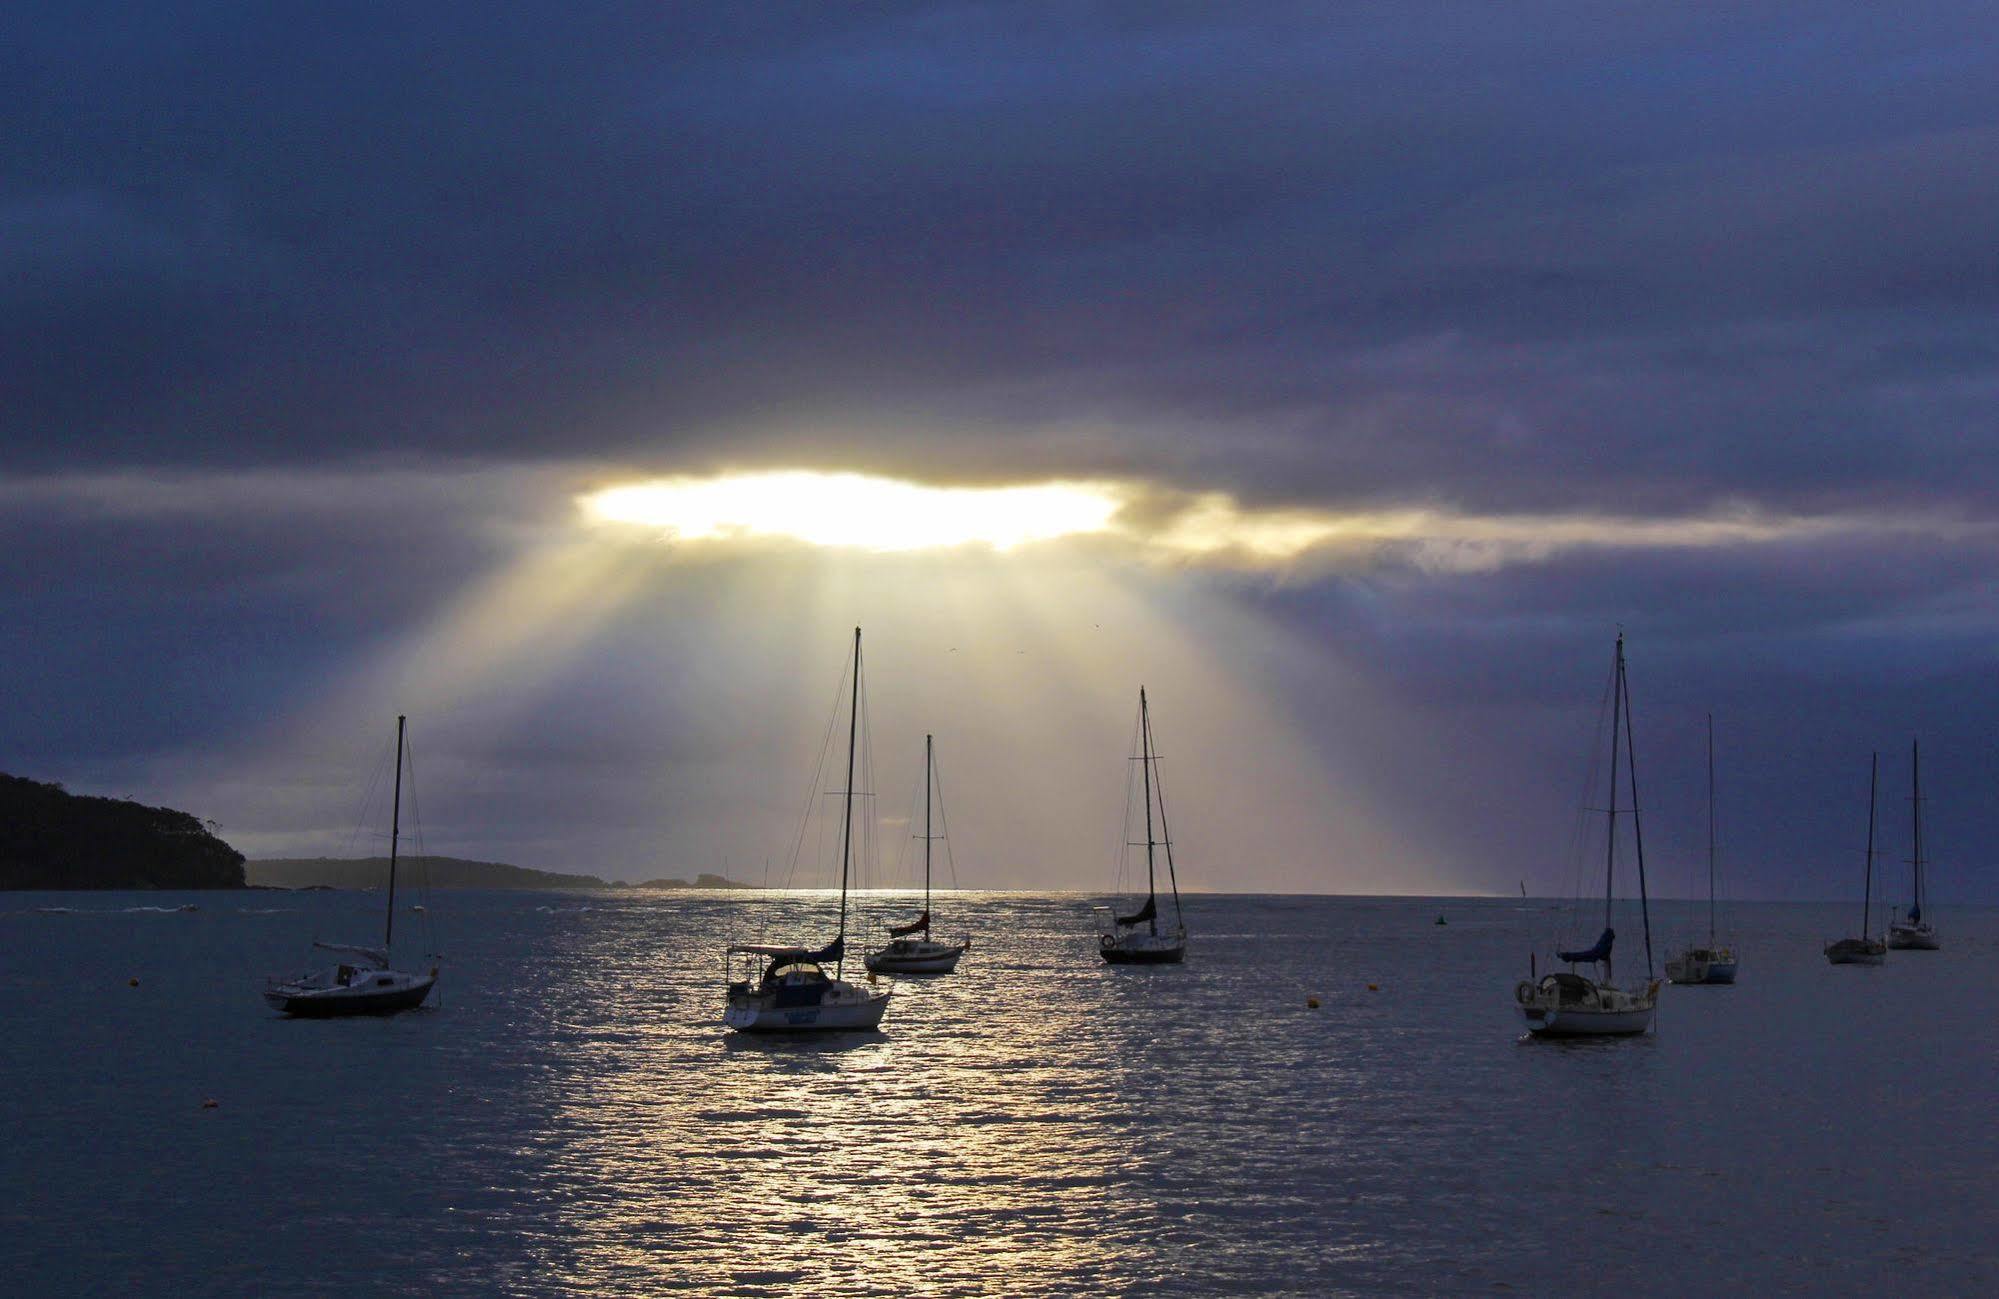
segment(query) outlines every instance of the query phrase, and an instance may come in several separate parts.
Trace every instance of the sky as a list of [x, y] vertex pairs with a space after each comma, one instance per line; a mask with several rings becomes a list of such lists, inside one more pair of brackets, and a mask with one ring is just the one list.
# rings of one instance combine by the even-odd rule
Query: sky
[[1201, 890], [1565, 893], [1587, 877], [1574, 843], [1615, 636], [1627, 637], [1650, 887], [1686, 894], [1705, 870], [1705, 718], [1714, 715], [1723, 880], [1737, 897], [1845, 898], [1859, 891], [1869, 753], [1881, 752], [1885, 886], [1906, 889], [1909, 744], [1921, 736], [1935, 898], [1999, 899], [1985, 845], [1999, 840], [1999, 327], [1999, 59], [1982, 5], [690, 5], [494, 6], [16, 6], [0, 26], [0, 769], [197, 812], [251, 856], [379, 851], [362, 795], [407, 712], [429, 850], [613, 877], [785, 874], [834, 706], [853, 625], [865, 627], [875, 882], [896, 883], [924, 733], [935, 733], [957, 880], [968, 886], [1104, 889], [1114, 882], [1137, 689], [1150, 690], [1183, 883]]

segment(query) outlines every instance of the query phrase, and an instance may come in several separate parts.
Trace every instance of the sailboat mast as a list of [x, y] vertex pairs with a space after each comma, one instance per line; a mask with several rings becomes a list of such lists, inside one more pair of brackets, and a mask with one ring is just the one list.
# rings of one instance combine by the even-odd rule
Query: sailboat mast
[[841, 888], [839, 927], [840, 957], [836, 970], [836, 977], [843, 977], [845, 924], [851, 852], [853, 790], [858, 719], [858, 691], [861, 672], [861, 628], [856, 626], [854, 636], [853, 675], [850, 702], [850, 737], [843, 814]]
[[1641, 911], [1647, 959], [1647, 978], [1652, 978], [1653, 958], [1649, 922], [1649, 898], [1645, 872], [1642, 841], [1642, 824], [1636, 780], [1635, 759], [1635, 729], [1631, 723], [1628, 684], [1625, 674], [1621, 634], [1618, 646], [1618, 681], [1623, 704], [1627, 770], [1632, 795], [1631, 811], [1634, 827], [1634, 842], [1641, 901]]
[[1149, 715], [1145, 689], [1141, 685], [1141, 763], [1144, 784], [1148, 881], [1148, 896], [1149, 930], [1155, 937], [1158, 933], [1154, 857], [1154, 840], [1152, 822], [1151, 751], [1150, 746]]
[[395, 780], [392, 807], [391, 851], [389, 863], [388, 903], [385, 927], [384, 949], [385, 954], [392, 944], [399, 837], [400, 805], [400, 790], [405, 743], [406, 716], [399, 715], [397, 721]]
[[1621, 710], [1624, 681], [1623, 636], [1620, 630], [1616, 641], [1613, 684], [1612, 713], [1613, 729], [1610, 756], [1609, 806], [1607, 812], [1605, 910], [1604, 924], [1606, 928], [1612, 927], [1615, 842], [1615, 818], [1617, 814], [1617, 786], [1618, 752], [1620, 740]]
[[[1172, 891], [1175, 908], [1175, 926], [1184, 929], [1184, 921], [1177, 889], [1177, 873], [1174, 862], [1173, 841], [1165, 807], [1163, 780], [1157, 784], [1156, 796], [1158, 803], [1160, 834], [1169, 874], [1169, 885]], [[1149, 741], [1149, 715], [1143, 719]]]
[[935, 760], [930, 751], [932, 737], [924, 734], [924, 933], [930, 933], [930, 771]]
[[1876, 798], [1878, 771], [1878, 753], [1870, 754], [1870, 799], [1866, 864], [1864, 876], [1863, 919], [1860, 935], [1864, 940], [1867, 936], [1871, 919], [1871, 871], [1874, 854], [1876, 811]]
[[1713, 949], [1715, 941], [1716, 849], [1715, 810], [1715, 786], [1713, 724], [1712, 713], [1707, 714], [1708, 869], [1710, 890], [1710, 905], [1709, 948]]

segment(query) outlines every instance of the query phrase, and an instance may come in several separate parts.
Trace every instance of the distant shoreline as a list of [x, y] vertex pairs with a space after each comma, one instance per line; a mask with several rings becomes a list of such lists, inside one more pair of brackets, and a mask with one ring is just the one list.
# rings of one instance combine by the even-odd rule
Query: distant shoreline
[[[696, 890], [742, 890], [754, 887], [711, 873], [701, 873], [691, 880], [668, 876], [640, 882], [612, 881], [591, 875], [544, 871], [502, 863], [428, 855], [400, 858], [399, 867], [408, 883], [434, 888], [483, 888], [540, 891], [612, 891], [681, 889]], [[366, 889], [384, 887], [387, 881], [389, 858], [284, 858], [246, 861], [245, 874], [250, 886], [293, 890], [311, 888]]]

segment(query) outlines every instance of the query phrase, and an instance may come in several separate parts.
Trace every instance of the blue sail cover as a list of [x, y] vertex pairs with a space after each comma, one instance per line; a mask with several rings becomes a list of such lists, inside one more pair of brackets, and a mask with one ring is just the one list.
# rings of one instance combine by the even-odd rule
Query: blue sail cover
[[1121, 926], [1131, 926], [1152, 921], [1157, 915], [1156, 898], [1148, 898], [1147, 903], [1137, 912], [1128, 916], [1116, 916], [1116, 923]]
[[1615, 937], [1614, 929], [1606, 928], [1599, 937], [1594, 946], [1586, 950], [1557, 952], [1558, 959], [1570, 963], [1603, 962], [1609, 959]]
[[844, 956], [844, 936], [834, 939], [831, 944], [817, 951], [800, 953], [797, 959], [818, 963], [839, 962]]
[[892, 937], [903, 937], [921, 931], [928, 931], [930, 924], [930, 917], [927, 909], [914, 921], [906, 925], [889, 927], [888, 934]]

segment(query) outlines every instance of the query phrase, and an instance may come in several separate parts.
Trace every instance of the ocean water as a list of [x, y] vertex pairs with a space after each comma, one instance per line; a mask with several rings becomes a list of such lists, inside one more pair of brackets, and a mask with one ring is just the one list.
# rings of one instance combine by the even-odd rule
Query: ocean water
[[[1568, 1045], [1524, 1041], [1511, 989], [1563, 918], [1545, 902], [1191, 896], [1189, 963], [1176, 969], [1108, 968], [1095, 957], [1084, 896], [957, 894], [938, 900], [945, 928], [970, 927], [976, 944], [956, 977], [902, 981], [882, 1033], [820, 1040], [746, 1039], [718, 1028], [724, 940], [825, 934], [826, 898], [438, 892], [427, 913], [446, 958], [440, 1005], [385, 1020], [287, 1022], [257, 998], [260, 977], [301, 964], [311, 936], [368, 938], [380, 918], [375, 894], [0, 894], [0, 980], [7, 992], [0, 1088], [0, 1289], [22, 1294], [1386, 1295], [1985, 1294], [1999, 1292], [1998, 911], [1941, 910], [1944, 952], [1893, 954], [1882, 969], [1828, 967], [1818, 953], [1851, 908], [1749, 904], [1729, 909], [1744, 968], [1736, 988], [1667, 988], [1652, 1037]], [[1689, 907], [1655, 912], [1661, 936], [1691, 924]]]

